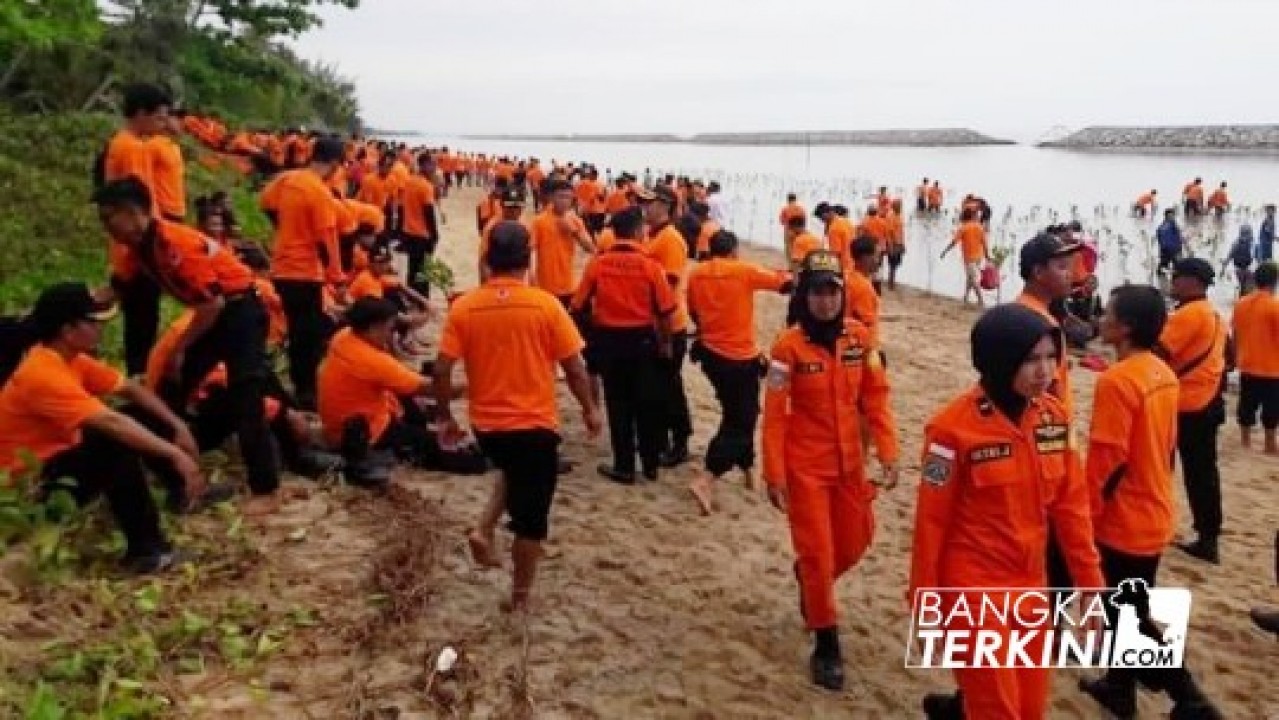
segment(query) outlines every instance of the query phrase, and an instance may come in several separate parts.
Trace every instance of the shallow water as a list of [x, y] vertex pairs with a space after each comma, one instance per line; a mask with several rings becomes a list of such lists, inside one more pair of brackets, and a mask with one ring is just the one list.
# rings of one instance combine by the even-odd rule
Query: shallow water
[[[984, 196], [993, 208], [991, 245], [1015, 248], [1047, 224], [1076, 218], [1098, 239], [1102, 254], [1098, 272], [1103, 289], [1125, 282], [1151, 282], [1157, 253], [1153, 251], [1154, 220], [1132, 218], [1127, 208], [1145, 190], [1156, 188], [1164, 206], [1179, 199], [1182, 186], [1198, 175], [1210, 189], [1227, 180], [1235, 209], [1222, 221], [1206, 219], [1182, 225], [1195, 255], [1211, 258], [1219, 269], [1242, 221], [1259, 225], [1261, 205], [1277, 201], [1271, 191], [1279, 174], [1279, 160], [1275, 156], [1088, 153], [1015, 146], [961, 148], [739, 147], [656, 144], [484, 141], [442, 137], [404, 138], [407, 143], [447, 144], [464, 150], [564, 160], [589, 160], [602, 170], [628, 170], [642, 177], [648, 168], [655, 177], [666, 172], [721, 181], [728, 207], [731, 229], [754, 242], [780, 247], [782, 232], [775, 218], [787, 192], [796, 192], [808, 209], [823, 200], [842, 203], [858, 215], [879, 185], [886, 185], [913, 208], [914, 189], [925, 176], [942, 180], [947, 211], [942, 217], [919, 217], [907, 210], [907, 253], [898, 277], [903, 283], [957, 298], [963, 291], [962, 270], [956, 252], [941, 261], [937, 256], [953, 234], [957, 202], [969, 192]], [[1227, 271], [1213, 290], [1214, 301], [1228, 310], [1238, 289], [1232, 271]], [[1003, 265], [1005, 300], [1021, 290], [1014, 257]], [[820, 221], [810, 220], [810, 228], [820, 232]]]

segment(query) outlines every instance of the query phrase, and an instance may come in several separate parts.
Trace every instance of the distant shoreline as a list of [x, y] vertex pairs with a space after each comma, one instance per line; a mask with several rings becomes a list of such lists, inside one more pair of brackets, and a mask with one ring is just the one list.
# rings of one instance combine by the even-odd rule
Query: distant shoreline
[[1053, 149], [1150, 154], [1204, 154], [1279, 153], [1279, 125], [1206, 125], [1202, 126], [1168, 126], [1130, 127], [1096, 126], [1087, 127], [1062, 138], [1038, 143], [1036, 147]]
[[1013, 141], [990, 137], [968, 129], [955, 129], [846, 131], [733, 133], [708, 133], [686, 137], [670, 134], [634, 134], [462, 135], [462, 139], [477, 140], [543, 142], [689, 144], [694, 145], [755, 146], [857, 146], [880, 147], [958, 147], [1004, 145], [1016, 145]]

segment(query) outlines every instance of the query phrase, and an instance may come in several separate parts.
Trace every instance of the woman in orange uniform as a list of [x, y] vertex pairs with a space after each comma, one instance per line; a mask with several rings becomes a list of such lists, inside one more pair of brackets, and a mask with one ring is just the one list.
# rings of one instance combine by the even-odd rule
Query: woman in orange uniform
[[810, 664], [814, 684], [835, 691], [843, 687], [844, 677], [838, 634], [834, 582], [857, 563], [871, 543], [874, 525], [872, 503], [877, 491], [866, 475], [860, 416], [868, 418], [886, 485], [895, 485], [899, 450], [886, 373], [864, 324], [844, 316], [844, 273], [836, 254], [818, 250], [805, 257], [790, 310], [796, 322], [783, 332], [771, 350], [764, 406], [763, 450], [764, 472], [771, 503], [787, 513], [797, 559], [795, 569], [800, 588], [802, 614], [816, 641]]
[[[1062, 349], [1051, 323], [1033, 310], [1014, 304], [995, 307], [982, 316], [971, 333], [973, 363], [980, 375], [979, 383], [943, 407], [926, 425], [921, 480], [918, 491], [909, 596], [912, 600], [920, 589], [998, 588], [1043, 590], [1048, 585], [1046, 565], [1048, 529], [1051, 522], [1078, 588], [1105, 587], [1093, 538], [1089, 494], [1070, 436], [1070, 419], [1060, 401], [1048, 394]], [[924, 699], [924, 710], [931, 719], [964, 717], [985, 720], [1026, 720], [1045, 717], [1050, 688], [1049, 668], [967, 668], [954, 670], [961, 692], [959, 697], [931, 695]], [[1040, 633], [1027, 647], [1028, 657], [1039, 657], [1044, 637]], [[1009, 637], [1017, 629], [1010, 624], [982, 627]], [[948, 630], [972, 630], [953, 621]], [[966, 600], [980, 602], [980, 595]]]

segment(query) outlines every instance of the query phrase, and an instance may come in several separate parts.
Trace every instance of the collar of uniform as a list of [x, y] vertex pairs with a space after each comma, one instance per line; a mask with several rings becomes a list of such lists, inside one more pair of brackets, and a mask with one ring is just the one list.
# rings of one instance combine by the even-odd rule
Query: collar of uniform
[[642, 251], [641, 245], [641, 241], [633, 239], [616, 239], [613, 244], [605, 252], [617, 251], [636, 252]]
[[1179, 310], [1186, 308], [1197, 302], [1203, 301], [1207, 301], [1208, 299], [1206, 295], [1194, 298], [1181, 302], [1177, 303], [1176, 309]]
[[[845, 340], [849, 337], [849, 334], [847, 324], [847, 318], [841, 328], [839, 333], [837, 336], [837, 342]], [[809, 334], [801, 329], [800, 331], [804, 334], [805, 341], [811, 344], [815, 342]]]
[[492, 277], [484, 283], [484, 287], [511, 287], [527, 285], [526, 281], [517, 278], [507, 277]]

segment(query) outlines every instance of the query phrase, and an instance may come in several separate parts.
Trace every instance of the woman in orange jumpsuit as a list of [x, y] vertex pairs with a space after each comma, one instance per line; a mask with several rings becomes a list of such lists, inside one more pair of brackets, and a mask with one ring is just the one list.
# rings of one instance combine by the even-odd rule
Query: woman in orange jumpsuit
[[896, 484], [899, 451], [885, 370], [865, 325], [844, 316], [844, 276], [837, 254], [816, 250], [803, 260], [791, 306], [792, 326], [782, 332], [771, 351], [764, 407], [763, 448], [764, 471], [770, 501], [789, 518], [804, 619], [816, 642], [810, 664], [814, 684], [833, 690], [842, 689], [844, 678], [837, 626], [835, 581], [857, 563], [871, 543], [874, 525], [872, 503], [877, 489], [867, 478], [861, 428], [863, 413], [869, 422], [886, 484]]
[[[1049, 523], [1054, 526], [1071, 574], [1081, 588], [1105, 588], [1093, 539], [1088, 492], [1070, 434], [1070, 418], [1059, 401], [1048, 394], [1062, 349], [1050, 323], [1035, 311], [1016, 304], [995, 307], [980, 317], [971, 334], [973, 361], [981, 381], [941, 409], [926, 426], [921, 480], [917, 499], [909, 598], [924, 588], [986, 588], [1042, 590], [1047, 586], [1046, 556]], [[960, 696], [927, 696], [923, 707], [930, 718], [968, 718], [984, 720], [1031, 720], [1045, 717], [1050, 687], [1049, 668], [955, 669]], [[1027, 647], [1029, 657], [1039, 657], [1043, 634]], [[1008, 637], [1017, 629], [1009, 625], [984, 625]], [[946, 629], [973, 630], [956, 624]]]

